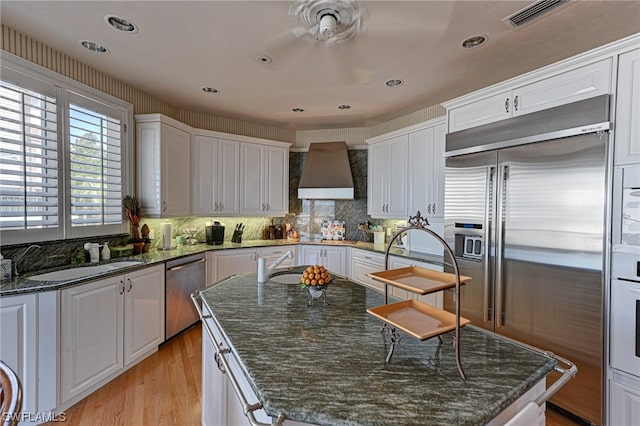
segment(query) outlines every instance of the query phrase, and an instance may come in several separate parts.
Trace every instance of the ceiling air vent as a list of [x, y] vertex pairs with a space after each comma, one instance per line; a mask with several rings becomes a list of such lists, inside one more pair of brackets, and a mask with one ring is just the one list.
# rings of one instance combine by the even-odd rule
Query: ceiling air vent
[[517, 30], [547, 15], [573, 3], [571, 0], [541, 0], [533, 3], [509, 16], [502, 19], [502, 20], [506, 25], [514, 30]]

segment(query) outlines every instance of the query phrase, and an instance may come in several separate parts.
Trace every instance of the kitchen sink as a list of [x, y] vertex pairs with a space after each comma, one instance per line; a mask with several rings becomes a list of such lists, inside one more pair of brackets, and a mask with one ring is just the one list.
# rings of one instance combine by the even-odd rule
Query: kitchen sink
[[271, 277], [271, 278], [268, 280], [276, 283], [285, 284], [296, 284], [300, 282], [301, 273], [287, 273], [283, 274], [277, 275]]
[[34, 281], [63, 281], [86, 277], [116, 270], [123, 268], [135, 266], [145, 263], [141, 261], [117, 261], [107, 264], [69, 268], [51, 272], [29, 276], [24, 278]]

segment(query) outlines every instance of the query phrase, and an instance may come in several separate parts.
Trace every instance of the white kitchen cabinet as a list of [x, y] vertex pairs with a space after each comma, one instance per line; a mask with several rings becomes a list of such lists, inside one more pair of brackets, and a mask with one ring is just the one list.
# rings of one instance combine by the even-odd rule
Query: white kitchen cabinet
[[17, 375], [22, 385], [22, 411], [26, 413], [49, 413], [57, 406], [57, 367], [58, 305], [57, 292], [32, 293], [0, 298], [0, 357]]
[[214, 284], [232, 275], [253, 272], [257, 272], [257, 253], [256, 249], [233, 249], [227, 250], [215, 251], [213, 268], [215, 272], [215, 277]]
[[444, 220], [444, 179], [445, 161], [444, 157], [446, 126], [443, 120], [437, 120], [437, 124], [409, 133], [408, 150], [408, 215], [412, 216], [419, 210], [423, 217], [430, 219]]
[[152, 352], [164, 341], [165, 319], [165, 269], [164, 264], [125, 274], [125, 285], [126, 289], [124, 301], [124, 365], [128, 366], [142, 359]]
[[[613, 426], [632, 425], [640, 425], [640, 380], [627, 378], [623, 381], [609, 380], [609, 424]], [[620, 376], [619, 379], [625, 379]]]
[[405, 218], [407, 214], [407, 186], [408, 136], [404, 134], [382, 140], [377, 139], [368, 147], [368, 169], [367, 204], [368, 214], [374, 218]]
[[464, 97], [443, 104], [448, 110], [448, 129], [450, 133], [490, 123], [504, 119], [534, 112], [577, 101], [604, 94], [611, 93], [611, 75], [612, 59], [604, 60], [552, 75], [538, 77], [533, 81], [527, 80], [526, 76], [520, 79], [500, 84], [498, 89], [494, 88], [484, 91], [480, 91]]
[[265, 267], [269, 267], [271, 265], [288, 251], [291, 251], [293, 258], [286, 258], [275, 268], [278, 269], [293, 267], [298, 265], [297, 258], [297, 245], [291, 245], [289, 246], [264, 247], [257, 248], [257, 258], [265, 258]]
[[144, 215], [150, 217], [170, 217], [189, 216], [191, 212], [191, 136], [189, 127], [177, 121], [160, 114], [148, 114], [144, 115], [136, 115], [137, 138], [136, 142], [137, 156], [137, 193], [140, 200]]
[[238, 215], [239, 209], [239, 142], [234, 140], [215, 137], [203, 134], [194, 134], [192, 144], [193, 189], [192, 208], [194, 214], [227, 216], [228, 215]]
[[618, 81], [615, 120], [615, 165], [632, 164], [640, 164], [640, 52], [639, 48], [619, 56], [618, 71]]
[[164, 339], [164, 264], [123, 275], [115, 276], [61, 290], [61, 403], [72, 403], [85, 396], [123, 371], [127, 367], [153, 352]]
[[240, 146], [240, 214], [251, 216], [261, 215], [272, 216], [282, 216], [288, 213], [289, 193], [289, 160], [288, 147], [267, 145], [254, 143], [242, 142]]
[[328, 246], [319, 245], [301, 245], [299, 248], [299, 265], [320, 265], [325, 267], [329, 272], [343, 277], [347, 276], [347, 256], [346, 247]]
[[368, 274], [385, 270], [384, 269], [384, 255], [364, 250], [352, 248], [351, 251], [351, 261], [350, 280], [369, 287], [384, 293], [384, 285], [382, 282], [374, 280], [366, 274]]

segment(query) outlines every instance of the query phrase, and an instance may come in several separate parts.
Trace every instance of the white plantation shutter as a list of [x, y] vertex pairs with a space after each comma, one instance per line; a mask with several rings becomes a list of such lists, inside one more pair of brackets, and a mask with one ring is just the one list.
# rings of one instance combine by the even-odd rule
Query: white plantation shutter
[[69, 144], [70, 168], [71, 227], [84, 226], [121, 224], [122, 220], [122, 201], [123, 196], [122, 179], [122, 140], [120, 112], [116, 110], [111, 114], [93, 111], [82, 106], [70, 102], [69, 107]]
[[0, 85], [0, 231], [57, 228], [59, 224], [59, 202], [57, 109], [54, 87], [48, 88], [51, 95], [27, 89], [2, 81]]

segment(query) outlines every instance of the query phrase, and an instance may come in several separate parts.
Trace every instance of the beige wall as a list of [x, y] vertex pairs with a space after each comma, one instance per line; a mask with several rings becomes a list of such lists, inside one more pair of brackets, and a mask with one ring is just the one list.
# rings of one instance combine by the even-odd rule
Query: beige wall
[[372, 127], [312, 130], [297, 131], [186, 110], [174, 106], [159, 98], [142, 91], [116, 78], [91, 67], [52, 48], [39, 41], [6, 26], [1, 25], [2, 35], [0, 48], [6, 51], [36, 64], [133, 104], [134, 114], [161, 113], [180, 121], [192, 127], [292, 143], [295, 148], [307, 148], [310, 142], [344, 141], [351, 146], [364, 144], [365, 139], [445, 115], [445, 109], [439, 105], [431, 106]]

